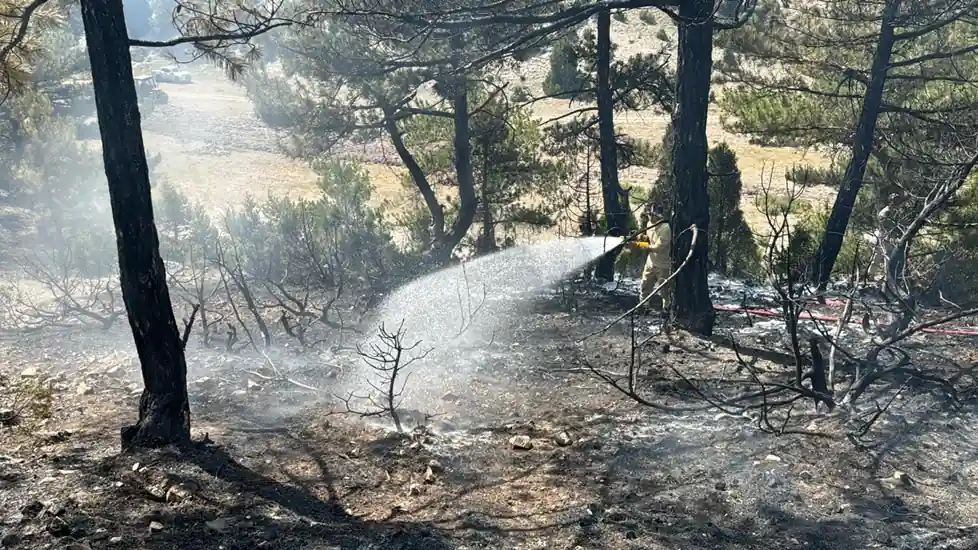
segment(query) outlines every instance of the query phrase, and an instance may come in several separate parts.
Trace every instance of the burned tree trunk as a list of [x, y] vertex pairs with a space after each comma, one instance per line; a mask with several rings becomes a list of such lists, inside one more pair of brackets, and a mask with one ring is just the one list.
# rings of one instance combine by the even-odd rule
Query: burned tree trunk
[[483, 158], [482, 175], [482, 180], [480, 188], [480, 192], [482, 227], [481, 234], [477, 242], [477, 254], [487, 254], [497, 250], [497, 244], [495, 230], [495, 222], [493, 218], [492, 207], [492, 191], [490, 187], [490, 158], [489, 143], [484, 141], [481, 148], [481, 153]]
[[[624, 236], [627, 232], [627, 204], [622, 205], [621, 200], [622, 195], [618, 175], [617, 143], [614, 125], [614, 99], [611, 84], [610, 68], [611, 64], [611, 12], [606, 10], [597, 14], [596, 59], [598, 116], [600, 141], [600, 164], [603, 202], [608, 235], [616, 237]], [[596, 271], [596, 278], [612, 281], [614, 273], [615, 254], [605, 254], [599, 262]]]
[[384, 126], [399, 157], [408, 170], [414, 184], [422, 196], [431, 217], [431, 230], [434, 243], [440, 243], [444, 237], [445, 227], [445, 220], [444, 209], [438, 201], [436, 194], [429, 181], [424, 171], [412, 153], [408, 150], [391, 108], [385, 110]]
[[[471, 135], [469, 105], [468, 82], [466, 74], [463, 73], [452, 79], [451, 85], [454, 116], [454, 162], [459, 193], [459, 209], [452, 228], [436, 252], [435, 258], [436, 264], [443, 264], [449, 260], [454, 249], [463, 239], [475, 220], [478, 206], [478, 198], [476, 193], [471, 155]], [[461, 67], [462, 52], [465, 46], [462, 35], [455, 35], [451, 42], [457, 59], [456, 64]]]
[[123, 448], [134, 446], [154, 447], [190, 441], [190, 413], [186, 381], [186, 363], [180, 334], [173, 313], [154, 220], [148, 168], [143, 143], [122, 0], [82, 0], [81, 5], [103, 148], [103, 157], [116, 233], [122, 293], [141, 366], [144, 388], [140, 401], [138, 424], [121, 429]]
[[863, 180], [872, 149], [876, 126], [882, 105], [888, 67], [895, 42], [894, 24], [898, 16], [901, 0], [890, 0], [883, 14], [880, 33], [871, 68], [870, 78], [863, 100], [852, 147], [852, 153], [819, 246], [810, 269], [810, 277], [820, 290], [825, 289], [841, 249], [850, 218]]
[[[687, 255], [690, 247], [696, 245], [689, 260], [672, 285], [673, 298], [671, 311], [672, 319], [678, 326], [699, 334], [710, 335], [714, 324], [714, 313], [708, 286], [709, 254], [709, 207], [707, 161], [708, 147], [706, 127], [712, 68], [713, 27], [712, 20], [713, 0], [690, 0], [681, 4], [678, 37], [678, 58], [676, 104], [673, 116], [672, 166], [675, 185], [675, 190], [671, 222], [673, 238], [672, 249], [673, 269], [678, 269]], [[699, 231], [696, 243], [692, 243], [692, 232], [687, 230], [694, 223]]]

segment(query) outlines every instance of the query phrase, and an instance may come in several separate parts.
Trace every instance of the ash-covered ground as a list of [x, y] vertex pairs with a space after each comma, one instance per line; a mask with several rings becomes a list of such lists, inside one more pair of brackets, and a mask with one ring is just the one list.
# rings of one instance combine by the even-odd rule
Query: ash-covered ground
[[[431, 549], [630, 548], [637, 549], [860, 548], [951, 549], [978, 548], [974, 411], [973, 343], [969, 339], [927, 335], [912, 343], [931, 352], [955, 357], [961, 368], [955, 401], [934, 388], [906, 386], [858, 448], [845, 438], [762, 434], [753, 420], [708, 407], [691, 412], [667, 412], [633, 402], [594, 377], [583, 364], [611, 371], [626, 369], [632, 337], [626, 322], [579, 343], [636, 303], [632, 287], [625, 283], [613, 289], [588, 287], [544, 293], [514, 312], [511, 324], [467, 357], [479, 367], [466, 385], [445, 392], [428, 428], [399, 437], [385, 418], [360, 419], [330, 412], [340, 408], [331, 392], [358, 363], [352, 351], [301, 351], [298, 346], [280, 347], [264, 357], [253, 353], [226, 354], [192, 340], [188, 353], [196, 435], [217, 442], [180, 455], [169, 451], [118, 456], [118, 427], [134, 418], [141, 382], [126, 324], [107, 333], [48, 332], [4, 337], [0, 359], [7, 387], [26, 391], [49, 379], [54, 390], [48, 421], [25, 417], [21, 425], [0, 428], [0, 512], [4, 548], [400, 548]], [[641, 395], [658, 405], [693, 408], [707, 405], [671, 367], [696, 381], [719, 380], [738, 365], [732, 350], [682, 334], [656, 335], [659, 321], [653, 314], [637, 320], [637, 334], [652, 338], [642, 349]], [[735, 314], [720, 314], [717, 331], [734, 333], [743, 344], [774, 347], [784, 330], [772, 325], [768, 334]], [[796, 412], [810, 431], [840, 434], [846, 421], [842, 412], [815, 414], [807, 403]], [[743, 302], [733, 284], [716, 281], [717, 304]], [[882, 388], [864, 404], [885, 403], [895, 393]], [[761, 367], [789, 371], [790, 367], [770, 363]]]

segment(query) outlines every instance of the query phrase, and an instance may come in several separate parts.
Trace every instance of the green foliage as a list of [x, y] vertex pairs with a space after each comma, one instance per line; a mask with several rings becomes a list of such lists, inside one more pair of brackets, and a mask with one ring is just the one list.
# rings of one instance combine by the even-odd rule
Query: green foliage
[[[657, 51], [633, 55], [623, 60], [615, 60], [615, 54], [618, 48], [614, 42], [611, 47], [610, 85], [614, 93], [615, 111], [641, 110], [653, 108], [668, 112], [672, 111], [674, 86], [668, 65], [670, 50], [662, 44]], [[572, 100], [596, 102], [597, 76], [595, 68], [597, 64], [597, 35], [590, 29], [585, 29], [580, 36], [580, 41], [574, 46], [578, 65], [592, 69], [583, 74], [584, 83], [577, 88], [580, 92], [573, 95]]]
[[653, 9], [643, 9], [639, 11], [639, 19], [644, 23], [648, 25], [655, 25], [657, 22]]
[[807, 165], [796, 165], [786, 171], [785, 176], [788, 181], [801, 187], [809, 187], [815, 185], [823, 185], [837, 188], [841, 184], [843, 174], [837, 169], [833, 167], [824, 168]]
[[656, 151], [656, 161], [657, 175], [647, 199], [643, 213], [642, 225], [646, 225], [651, 220], [667, 216], [671, 212], [674, 194], [674, 180], [672, 172], [672, 153], [673, 133], [668, 127]]
[[272, 128], [298, 130], [302, 125], [302, 113], [311, 106], [292, 85], [289, 80], [271, 75], [266, 71], [260, 69], [249, 72], [242, 80], [246, 88], [248, 95], [254, 106], [255, 114], [266, 124]]
[[[805, 215], [789, 219], [787, 247], [784, 242], [775, 243], [772, 258], [765, 257], [763, 261], [767, 264], [774, 263], [768, 267], [774, 269], [776, 275], [783, 278], [790, 274], [794, 282], [805, 280], [808, 268], [815, 257], [828, 218], [829, 208], [827, 204], [816, 209], [810, 206], [804, 208]], [[847, 232], [837, 261], [833, 269], [833, 275], [850, 278], [855, 273], [865, 273], [873, 253], [871, 245], [861, 238], [861, 231], [851, 227]], [[777, 227], [783, 219], [783, 213], [772, 214], [772, 219]], [[788, 207], [789, 210], [796, 210], [796, 207]]]
[[317, 288], [334, 288], [344, 285], [350, 288], [370, 288], [393, 275], [392, 269], [400, 266], [401, 257], [380, 212], [369, 206], [372, 190], [367, 174], [360, 166], [351, 163], [323, 160], [316, 163], [321, 195], [312, 200], [269, 196], [263, 203], [249, 197], [239, 211], [230, 212], [226, 217], [226, 229], [234, 241], [223, 246], [233, 252], [236, 264], [250, 277], [266, 277], [295, 284], [312, 285]]
[[978, 270], [974, 269], [978, 261], [978, 188], [978, 178], [972, 176], [953, 200], [953, 207], [942, 215], [936, 216], [930, 229], [924, 231], [911, 250], [910, 269], [926, 273], [932, 277], [933, 283], [927, 296], [935, 302], [940, 302], [940, 296], [963, 307], [973, 307], [978, 304]]
[[35, 138], [25, 145], [16, 174], [33, 204], [39, 246], [58, 257], [51, 259], [75, 275], [104, 276], [117, 270], [115, 236], [105, 187], [101, 157], [73, 138], [74, 128], [66, 120], [50, 120]]
[[745, 219], [740, 207], [742, 188], [741, 174], [737, 162], [736, 155], [724, 141], [711, 149], [708, 156], [708, 170], [712, 175], [708, 183], [708, 191], [710, 199], [709, 256], [710, 270], [726, 275], [743, 276], [749, 274], [756, 274], [760, 259], [759, 251], [752, 232]]
[[[719, 102], [725, 126], [730, 130], [747, 135], [760, 144], [813, 147], [834, 157], [834, 166], [827, 170], [791, 170], [788, 178], [802, 184], [838, 185], [849, 158], [849, 151], [870, 77], [873, 56], [880, 43], [880, 23], [885, 3], [819, 0], [787, 7], [774, 0], [760, 2], [752, 18], [743, 28], [719, 35], [717, 45], [727, 50], [724, 58], [715, 65], [719, 81], [727, 84]], [[962, 145], [978, 130], [978, 118], [973, 117], [978, 101], [978, 59], [970, 53], [976, 36], [970, 22], [978, 13], [978, 6], [963, 6], [949, 17], [939, 0], [901, 5], [898, 31], [889, 68], [875, 77], [883, 81], [882, 103], [873, 138], [873, 148], [864, 181], [870, 183], [859, 193], [873, 195], [863, 204], [875, 214], [893, 191], [926, 197], [936, 182], [952, 177], [952, 165], [971, 155], [969, 146]], [[892, 215], [903, 220], [919, 210], [920, 201], [909, 201]], [[856, 224], [873, 223], [864, 219]]]
[[[709, 258], [711, 270], [727, 275], [744, 276], [757, 274], [759, 251], [752, 231], [745, 219], [741, 209], [742, 181], [735, 154], [726, 143], [720, 143], [708, 152], [708, 170], [712, 175], [708, 183], [710, 201]], [[643, 226], [657, 219], [667, 217], [672, 210], [674, 190], [672, 171], [672, 132], [667, 130], [657, 151], [657, 161], [658, 174], [655, 182], [647, 197], [641, 223]]]
[[585, 74], [581, 68], [581, 59], [576, 33], [562, 38], [553, 43], [550, 54], [550, 69], [543, 83], [543, 92], [548, 95], [576, 95], [584, 89], [587, 79]]
[[799, 216], [804, 216], [812, 211], [812, 205], [808, 201], [785, 194], [778, 194], [773, 192], [769, 192], [755, 199], [755, 206], [760, 213], [768, 217], [779, 219], [786, 215]]
[[219, 233], [210, 216], [201, 205], [192, 201], [171, 184], [163, 181], [154, 184], [153, 195], [155, 220], [160, 241], [161, 256], [168, 262], [172, 262], [201, 271], [206, 271], [215, 259]]
[[513, 90], [510, 95], [510, 99], [514, 102], [519, 103], [524, 103], [529, 101], [532, 99], [532, 95], [528, 87], [524, 85], [517, 85]]
[[[472, 93], [471, 103], [481, 107], [470, 120], [473, 175], [479, 204], [475, 223], [480, 227], [475, 247], [482, 252], [515, 243], [517, 228], [542, 228], [552, 226], [558, 203], [555, 198], [567, 175], [566, 162], [544, 155], [544, 138], [539, 123], [528, 108], [512, 106], [498, 95], [487, 102], [488, 91]], [[408, 147], [418, 151], [417, 159], [431, 182], [446, 187], [455, 186], [452, 120], [428, 117], [414, 119], [405, 125]], [[424, 216], [408, 221], [409, 233], [428, 239], [423, 230], [428, 220]], [[449, 216], [456, 206], [450, 203]]]

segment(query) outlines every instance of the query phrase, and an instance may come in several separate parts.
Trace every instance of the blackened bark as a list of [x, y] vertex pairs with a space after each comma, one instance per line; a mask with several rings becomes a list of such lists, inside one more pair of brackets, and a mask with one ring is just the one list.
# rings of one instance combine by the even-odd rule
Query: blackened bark
[[[450, 259], [453, 251], [466, 235], [475, 220], [478, 204], [478, 198], [475, 190], [474, 177], [471, 156], [471, 140], [470, 117], [468, 101], [468, 83], [465, 74], [460, 74], [452, 84], [452, 102], [454, 114], [454, 162], [459, 193], [459, 210], [451, 229], [440, 244], [434, 256], [435, 262], [439, 264], [447, 263]], [[456, 35], [452, 40], [452, 46], [461, 59], [461, 53], [464, 48], [464, 43], [460, 35]]]
[[[606, 10], [599, 13], [597, 17], [596, 60], [598, 117], [600, 141], [600, 163], [603, 200], [608, 236], [624, 236], [627, 232], [627, 204], [623, 206], [621, 200], [621, 190], [618, 175], [618, 154], [614, 123], [614, 99], [610, 81], [611, 51], [611, 12]], [[599, 262], [596, 271], [596, 277], [605, 280], [613, 280], [616, 254], [605, 254]]]
[[385, 112], [384, 125], [397, 153], [409, 172], [415, 185], [421, 194], [432, 218], [432, 237], [435, 244], [440, 243], [444, 237], [445, 228], [444, 211], [442, 205], [438, 202], [436, 194], [427, 178], [425, 173], [413, 155], [407, 148], [404, 142], [403, 137], [392, 112]]
[[[466, 75], [462, 73], [455, 78], [451, 85], [454, 116], [454, 138], [453, 142], [455, 158], [454, 162], [459, 193], [459, 211], [450, 231], [445, 237], [433, 256], [436, 264], [448, 263], [454, 250], [466, 235], [475, 220], [478, 204], [471, 159], [471, 140], [470, 117], [468, 101], [468, 84]], [[462, 35], [454, 35], [450, 43], [454, 51], [458, 66], [460, 66], [465, 44]]]
[[890, 0], [883, 14], [880, 33], [871, 68], [870, 79], [864, 97], [852, 147], [852, 153], [825, 229], [821, 242], [809, 271], [812, 281], [816, 283], [820, 291], [825, 289], [839, 254], [858, 194], [861, 188], [866, 169], [872, 150], [876, 126], [882, 104], [887, 72], [894, 45], [894, 23], [898, 16], [901, 0]]
[[492, 214], [491, 204], [490, 173], [490, 155], [488, 142], [485, 142], [482, 148], [483, 165], [482, 170], [482, 183], [480, 191], [481, 202], [482, 226], [482, 232], [477, 249], [479, 254], [486, 254], [497, 250], [496, 242], [495, 225]]
[[122, 0], [82, 0], [81, 5], [103, 147], [103, 157], [116, 233], [122, 293], [141, 366], [144, 388], [140, 401], [138, 424], [121, 429], [123, 447], [155, 447], [190, 441], [190, 413], [186, 380], [186, 363], [180, 334], [173, 313], [154, 220], [148, 168], [143, 143]]
[[679, 23], [676, 104], [673, 117], [672, 165], [675, 187], [671, 224], [673, 237], [672, 250], [673, 269], [678, 269], [686, 257], [692, 242], [692, 233], [687, 229], [695, 223], [699, 232], [690, 261], [674, 281], [671, 313], [674, 324], [693, 332], [705, 335], [711, 335], [715, 316], [708, 288], [709, 256], [709, 206], [707, 162], [708, 146], [706, 128], [712, 69], [713, 26], [711, 18], [714, 0], [690, 0], [681, 4], [679, 14], [683, 21]]
[[467, 82], [465, 78], [460, 78], [453, 102], [454, 112], [454, 140], [455, 166], [457, 181], [459, 187], [460, 209], [450, 235], [447, 239], [447, 248], [452, 249], [462, 240], [474, 221], [477, 208], [477, 202], [471, 158], [470, 131], [470, 120], [468, 106]]

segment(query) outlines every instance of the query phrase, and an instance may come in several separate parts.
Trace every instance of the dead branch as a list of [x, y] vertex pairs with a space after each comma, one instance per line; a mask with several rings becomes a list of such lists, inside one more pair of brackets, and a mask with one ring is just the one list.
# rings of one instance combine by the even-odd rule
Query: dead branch
[[[366, 365], [379, 376], [380, 382], [366, 381], [373, 392], [366, 395], [359, 395], [352, 391], [345, 397], [336, 396], [345, 406], [345, 413], [351, 413], [362, 417], [389, 416], [398, 432], [404, 433], [399, 412], [403, 393], [410, 375], [408, 369], [414, 362], [422, 359], [430, 353], [430, 348], [408, 359], [408, 354], [422, 345], [420, 340], [410, 345], [404, 343], [403, 319], [395, 332], [389, 332], [383, 324], [378, 329], [378, 342], [372, 343], [365, 347], [358, 345], [357, 352]], [[353, 401], [365, 401], [368, 408], [364, 409], [353, 407]]]
[[[461, 315], [459, 328], [452, 340], [458, 339], [471, 327], [476, 315], [479, 313], [486, 303], [487, 299], [487, 289], [485, 284], [482, 285], [482, 295], [477, 304], [473, 307], [468, 276], [464, 261], [460, 265], [463, 277], [463, 285], [457, 285], [457, 295], [460, 314]], [[462, 294], [463, 286], [465, 293], [465, 297], [464, 302]]]
[[194, 304], [189, 319], [184, 319], [184, 330], [181, 339], [182, 347], [185, 349], [189, 340], [194, 322], [198, 312], [200, 309], [200, 304]]
[[228, 240], [232, 256], [229, 261], [224, 244], [219, 241], [217, 245], [217, 256], [216, 261], [226, 293], [237, 321], [244, 329], [252, 346], [257, 350], [259, 349], [249, 328], [242, 318], [240, 311], [234, 300], [229, 283], [233, 283], [235, 288], [245, 302], [245, 306], [251, 314], [262, 336], [265, 350], [271, 346], [271, 334], [265, 321], [261, 314], [258, 303], [242, 268], [240, 253], [234, 236], [229, 233], [231, 228], [227, 227]]
[[323, 391], [317, 388], [301, 382], [285, 375], [274, 363], [264, 350], [258, 350], [264, 358], [266, 363], [275, 376], [267, 376], [254, 371], [246, 370], [245, 372], [264, 380], [269, 381], [282, 381], [303, 389], [318, 393], [323, 393]]
[[31, 256], [14, 259], [27, 280], [39, 283], [45, 292], [43, 300], [18, 286], [9, 287], [1, 307], [5, 309], [9, 324], [22, 330], [34, 331], [42, 329], [94, 324], [104, 330], [108, 330], [126, 311], [117, 296], [119, 289], [116, 275], [108, 268], [91, 276], [85, 276], [80, 273], [79, 261], [71, 247], [66, 244], [54, 250], [32, 249]]

